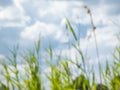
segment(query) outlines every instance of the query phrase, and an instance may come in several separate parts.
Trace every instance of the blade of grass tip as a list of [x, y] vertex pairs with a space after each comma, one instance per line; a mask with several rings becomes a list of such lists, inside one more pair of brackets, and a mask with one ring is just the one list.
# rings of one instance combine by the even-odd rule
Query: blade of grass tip
[[53, 55], [53, 53], [51, 43], [49, 41], [49, 50], [50, 58], [52, 61]]
[[67, 24], [70, 30], [74, 37], [76, 41], [78, 40], [73, 28], [72, 27], [70, 23], [70, 22], [66, 16], [66, 18]]
[[39, 56], [40, 47], [41, 43], [40, 39], [39, 38], [36, 44], [35, 42], [35, 49], [38, 56]]
[[105, 71], [106, 75], [110, 75], [110, 70], [108, 60], [106, 62], [106, 70]]

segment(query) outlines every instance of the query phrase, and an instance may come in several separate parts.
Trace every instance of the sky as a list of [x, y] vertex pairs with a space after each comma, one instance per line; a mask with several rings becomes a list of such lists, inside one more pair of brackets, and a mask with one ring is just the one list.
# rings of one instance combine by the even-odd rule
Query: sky
[[[108, 59], [110, 63], [112, 59], [111, 55], [113, 52], [115, 47], [118, 43], [116, 36], [116, 34], [120, 35], [119, 33], [120, 31], [120, 4], [119, 6], [120, 2], [119, 0], [0, 0], [0, 60], [4, 60], [5, 56], [10, 54], [8, 48], [13, 48], [18, 43], [21, 49], [21, 50], [32, 47], [34, 43], [38, 38], [40, 34], [40, 36], [42, 43], [42, 47], [44, 48], [48, 47], [49, 40], [52, 44], [52, 47], [55, 52], [60, 51], [58, 50], [62, 49], [64, 54], [70, 50], [71, 52], [71, 58], [75, 59], [75, 55], [74, 51], [76, 51], [71, 47], [68, 51], [68, 49], [65, 44], [69, 42], [69, 40], [67, 36], [66, 35], [67, 32], [65, 27], [66, 23], [65, 17], [67, 17], [70, 21], [77, 34], [79, 30], [80, 32], [80, 37], [79, 39], [82, 51], [85, 53], [87, 45], [88, 45], [88, 56], [90, 59], [89, 63], [92, 65], [97, 65], [96, 50], [94, 41], [94, 37], [92, 36], [89, 42], [87, 41], [87, 37], [90, 33], [91, 29], [90, 19], [88, 14], [87, 14], [85, 9], [81, 6], [86, 5], [90, 8], [90, 9], [92, 13], [94, 24], [95, 24], [97, 28], [96, 29], [97, 43], [99, 48], [100, 60], [101, 63], [104, 64], [107, 58]], [[70, 35], [70, 40], [74, 43], [74, 39], [72, 35]]]

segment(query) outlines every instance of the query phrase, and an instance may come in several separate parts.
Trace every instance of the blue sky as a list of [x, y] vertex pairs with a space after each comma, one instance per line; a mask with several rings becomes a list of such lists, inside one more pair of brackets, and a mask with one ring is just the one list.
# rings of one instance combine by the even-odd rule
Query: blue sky
[[[8, 50], [8, 48], [11, 48], [18, 43], [19, 43], [21, 48], [25, 49], [26, 48], [31, 48], [31, 46], [38, 37], [40, 33], [41, 37], [42, 43], [43, 48], [48, 46], [48, 42], [51, 41], [52, 45], [52, 46], [56, 52], [60, 49], [62, 49], [64, 54], [68, 52], [68, 50], [64, 44], [68, 42], [68, 38], [66, 36], [65, 24], [66, 24], [65, 20], [65, 16], [69, 18], [70, 21], [75, 29], [75, 32], [81, 31], [81, 37], [80, 39], [82, 52], [83, 50], [84, 54], [87, 46], [87, 42], [86, 38], [90, 33], [91, 28], [89, 16], [87, 15], [85, 10], [82, 7], [82, 5], [86, 4], [91, 10], [93, 17], [94, 22], [97, 27], [96, 32], [98, 45], [100, 54], [101, 62], [101, 63], [105, 63], [106, 58], [110, 58], [108, 59], [111, 60], [111, 53], [113, 52], [114, 48], [117, 44], [116, 33], [117, 35], [119, 31], [120, 19], [120, 11], [119, 0], [74, 0], [68, 1], [70, 0], [64, 0], [60, 1], [56, 0], [52, 1], [52, 0], [4, 0], [0, 0], [0, 60], [3, 60], [4, 56], [5, 55], [9, 55]], [[88, 51], [88, 56], [90, 59], [89, 63], [92, 65], [92, 64], [96, 65], [97, 61], [96, 59], [94, 38], [92, 37], [89, 42], [88, 45], [89, 46]], [[75, 55], [74, 50], [75, 49], [71, 48], [71, 56], [74, 60]], [[73, 38], [71, 34], [71, 39]], [[117, 25], [113, 24], [116, 23]]]

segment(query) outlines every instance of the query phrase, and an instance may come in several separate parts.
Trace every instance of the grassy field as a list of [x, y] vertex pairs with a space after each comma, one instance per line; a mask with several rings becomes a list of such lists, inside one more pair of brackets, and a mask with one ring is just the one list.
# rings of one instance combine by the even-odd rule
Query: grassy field
[[[49, 90], [47, 89], [54, 90], [120, 90], [120, 47], [119, 45], [115, 47], [115, 51], [112, 55], [114, 59], [112, 64], [110, 64], [107, 60], [106, 64], [106, 68], [103, 69], [99, 60], [100, 59], [99, 54], [97, 43], [96, 34], [95, 35], [96, 27], [93, 22], [92, 15], [90, 9], [86, 6], [84, 6], [85, 9], [90, 17], [92, 28], [92, 32], [94, 36], [94, 38], [96, 49], [97, 58], [98, 62], [99, 74], [98, 78], [99, 76], [100, 83], [96, 82], [95, 72], [97, 72], [93, 69], [91, 69], [89, 73], [86, 67], [88, 67], [86, 63], [86, 57], [83, 53], [79, 47], [80, 43], [78, 42], [79, 40], [68, 18], [66, 16], [66, 28], [69, 28], [69, 32], [71, 33], [73, 38], [75, 39], [75, 43], [71, 43], [73, 49], [74, 48], [78, 54], [75, 61], [70, 57], [68, 56], [64, 56], [60, 54], [59, 56], [56, 56], [54, 51], [50, 43], [49, 48], [45, 49], [44, 50], [44, 51], [47, 55], [47, 57], [42, 58], [41, 53], [41, 39], [40, 39], [35, 43], [34, 48], [31, 52], [31, 50], [27, 50], [23, 53], [19, 55], [17, 52], [19, 48], [17, 46], [11, 50], [10, 51], [11, 55], [12, 53], [12, 58], [6, 56], [6, 62], [2, 62], [1, 65], [3, 66], [4, 72], [0, 74], [2, 75], [4, 79], [3, 81], [0, 81], [0, 90]], [[45, 63], [50, 70], [51, 71], [47, 73], [48, 74], [42, 73], [43, 69], [42, 65], [41, 58], [44, 59]], [[22, 60], [21, 60], [24, 65], [24, 71], [20, 72], [18, 69], [18, 62], [17, 64], [18, 57], [21, 57]], [[76, 71], [77, 76], [73, 76], [75, 75], [74, 68], [70, 68], [72, 66], [76, 67], [78, 71]], [[47, 80], [46, 81], [44, 80], [42, 75], [44, 75]], [[120, 44], [120, 38], [118, 35], [118, 41]], [[49, 86], [46, 85], [47, 82], [49, 82]], [[8, 68], [8, 64], [12, 66]], [[89, 37], [88, 35], [88, 41], [89, 39], [90, 35]], [[81, 63], [78, 62], [81, 61]]]

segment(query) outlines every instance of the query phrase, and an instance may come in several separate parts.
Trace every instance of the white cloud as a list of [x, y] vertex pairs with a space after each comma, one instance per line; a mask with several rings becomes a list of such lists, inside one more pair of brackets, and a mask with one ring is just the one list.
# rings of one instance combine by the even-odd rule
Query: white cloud
[[[25, 10], [33, 10], [37, 10], [33, 13], [38, 14], [37, 18], [44, 19], [49, 19], [48, 21], [52, 20], [55, 21], [60, 18], [61, 18], [61, 20], [59, 20], [60, 24], [60, 26], [64, 26], [63, 24], [65, 23], [65, 19], [62, 19], [65, 16], [63, 15], [67, 15], [71, 20], [69, 21], [75, 22], [79, 22], [82, 24], [90, 24], [89, 16], [87, 15], [85, 10], [81, 8], [81, 7], [83, 3], [82, 1], [78, 2], [79, 1], [73, 2], [69, 2], [65, 1], [61, 2], [56, 1], [54, 2], [45, 2], [37, 0], [35, 2], [32, 0], [29, 3], [29, 0], [26, 1], [22, 0], [12, 0], [14, 1], [14, 5], [6, 8], [0, 12], [0, 19], [3, 20], [3, 21], [7, 19], [9, 21], [9, 25], [12, 26], [17, 25], [22, 23], [17, 23], [18, 22], [13, 23], [11, 22], [19, 18], [22, 22], [23, 23], [26, 23], [24, 22], [29, 21], [29, 17], [28, 17], [24, 15], [26, 12]], [[108, 26], [113, 24], [110, 21], [109, 23], [108, 17], [116, 18], [118, 21], [119, 17], [120, 16], [112, 17], [112, 16], [107, 14], [107, 11], [110, 11], [111, 8], [114, 7], [114, 6], [102, 4], [100, 3], [97, 8], [94, 4], [91, 8], [91, 10], [93, 14], [94, 20], [96, 25], [106, 25], [102, 28], [98, 28], [96, 32], [97, 36], [98, 46], [102, 47], [112, 47], [116, 45], [115, 35], [114, 37], [113, 33], [114, 32], [112, 31], [116, 29], [112, 27], [114, 26]], [[58, 27], [58, 23], [57, 25], [56, 22], [49, 24], [45, 21], [46, 22], [41, 22], [37, 20], [34, 24], [30, 26], [26, 26], [25, 28], [20, 35], [23, 38], [21, 39], [34, 40], [39, 36], [40, 32], [42, 37], [46, 37], [50, 36], [54, 38], [52, 39], [58, 40], [61, 42], [67, 42], [68, 40], [66, 39], [64, 31], [61, 30], [61, 27]], [[88, 42], [84, 41], [87, 39], [81, 39], [81, 48], [86, 49], [86, 43]], [[93, 41], [90, 41], [89, 46], [89, 48], [93, 49], [91, 48], [95, 49], [94, 46], [94, 39], [92, 39]], [[77, 19], [77, 16], [79, 16], [80, 20]], [[32, 6], [31, 7], [29, 6], [32, 2]], [[40, 7], [40, 2], [43, 5], [41, 6]], [[109, 41], [113, 40], [115, 43]], [[104, 46], [103, 45], [103, 43], [105, 43]], [[14, 14], [18, 13], [17, 14], [17, 15]], [[6, 25], [4, 22], [3, 23]], [[111, 30], [112, 28], [113, 30]]]
[[56, 25], [52, 24], [45, 24], [47, 23], [37, 21], [36, 23], [31, 26], [26, 27], [21, 33], [21, 37], [24, 39], [30, 40], [34, 40], [38, 38], [39, 35], [44, 38], [46, 38], [50, 36], [54, 37], [53, 38], [53, 39], [58, 40], [63, 37], [61, 36], [63, 35], [62, 32]]
[[38, 11], [38, 16], [40, 19], [44, 19], [43, 18], [49, 22], [56, 22], [54, 23], [62, 21], [60, 20], [62, 19], [66, 16], [67, 17], [74, 18], [72, 17], [76, 16], [76, 13], [79, 13], [81, 9], [82, 3], [82, 1], [77, 2], [79, 1], [69, 1], [71, 2], [65, 1], [60, 2], [62, 1], [55, 1], [53, 2], [48, 2], [50, 3], [46, 4], [45, 3], [46, 7], [40, 7]]
[[117, 24], [118, 23], [120, 19], [119, 18], [119, 14], [116, 14], [116, 13], [118, 10], [118, 6], [114, 5], [115, 4], [111, 4], [99, 3], [101, 4], [96, 5], [98, 6], [94, 5], [91, 7], [90, 8], [92, 12], [94, 23], [97, 25], [105, 25], [103, 26], [108, 25], [114, 24], [111, 22], [111, 18], [113, 21], [116, 21], [116, 20], [113, 20], [117, 18]]
[[15, 8], [18, 8], [20, 12], [25, 13], [24, 9], [22, 5], [23, 4], [29, 1], [30, 0], [13, 0], [13, 4], [17, 7]]
[[[104, 25], [109, 25], [113, 24], [112, 21], [116, 21], [115, 22], [120, 24], [120, 18], [119, 20], [120, 15], [116, 13], [120, 10], [118, 10], [118, 6], [116, 6], [113, 4], [107, 4], [107, 5], [104, 3], [98, 3], [100, 4], [89, 6], [91, 7], [87, 6], [90, 8], [93, 18], [93, 23], [94, 21], [95, 25], [100, 26], [98, 25], [102, 26], [100, 25], [106, 26]], [[91, 24], [90, 23], [90, 17], [87, 13], [85, 9], [83, 7], [79, 7], [81, 6], [83, 5], [79, 5], [78, 7], [69, 8], [72, 10], [70, 12], [68, 8], [69, 14], [67, 11], [68, 18], [70, 14], [71, 15], [70, 17], [71, 21], [75, 23], [79, 23], [85, 25]], [[77, 6], [76, 3], [75, 5]]]
[[13, 7], [8, 7], [6, 8], [0, 12], [0, 19], [2, 20], [6, 19], [9, 20], [13, 20], [17, 18], [19, 16], [15, 15], [20, 11], [18, 11]]
[[22, 10], [19, 8], [13, 5], [11, 6], [9, 6], [5, 8], [0, 11], [0, 25], [1, 27], [6, 26], [12, 26], [10, 27], [15, 26], [25, 26], [26, 23], [30, 21], [30, 17], [24, 15], [23, 10]]
[[54, 18], [56, 18], [60, 15], [64, 14], [65, 12], [68, 8], [68, 4], [65, 2], [61, 2], [57, 1], [59, 2], [53, 2], [55, 3], [52, 2], [48, 4], [50, 5], [46, 8], [44, 9], [46, 10], [42, 10], [42, 8], [39, 8], [39, 13], [38, 13], [42, 18], [42, 16], [45, 17], [50, 16], [48, 15], [53, 16], [57, 16]]

